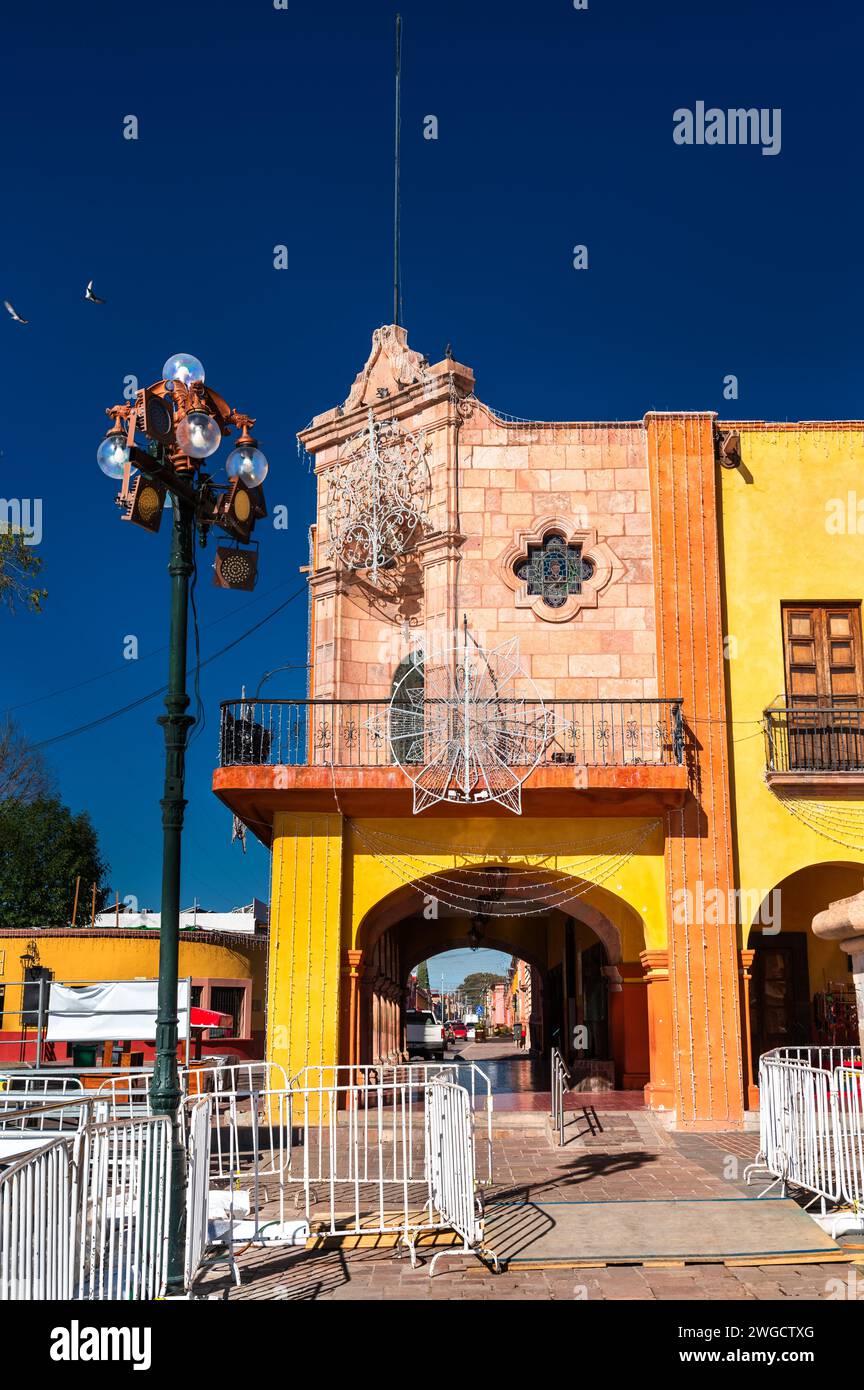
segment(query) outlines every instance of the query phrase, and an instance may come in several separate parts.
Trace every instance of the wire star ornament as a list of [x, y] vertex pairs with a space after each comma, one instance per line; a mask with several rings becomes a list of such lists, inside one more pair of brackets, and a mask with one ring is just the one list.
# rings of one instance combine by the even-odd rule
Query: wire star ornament
[[370, 408], [365, 428], [344, 443], [342, 457], [328, 477], [326, 507], [329, 535], [328, 556], [350, 570], [367, 570], [376, 584], [379, 570], [410, 549], [419, 533], [428, 529], [427, 506], [431, 481], [426, 457], [427, 447], [423, 437], [400, 429], [394, 420], [376, 420]]
[[[469, 631], [466, 616], [462, 633], [435, 661], [423, 661], [424, 681], [420, 686], [410, 670], [393, 691], [389, 711], [389, 739], [392, 755], [413, 782], [413, 812], [417, 814], [438, 802], [477, 805], [493, 801], [520, 815], [522, 785], [537, 765], [552, 734], [552, 719], [537, 691], [522, 670], [517, 637], [486, 652]], [[519, 694], [528, 684], [530, 697]]]

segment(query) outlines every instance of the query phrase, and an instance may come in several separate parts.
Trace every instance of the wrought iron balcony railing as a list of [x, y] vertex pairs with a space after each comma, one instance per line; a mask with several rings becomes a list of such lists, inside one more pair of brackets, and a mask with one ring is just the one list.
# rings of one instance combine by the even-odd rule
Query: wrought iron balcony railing
[[765, 710], [766, 759], [769, 772], [864, 772], [864, 705], [860, 702], [843, 705], [826, 701], [816, 701], [810, 704], [798, 703], [791, 705], [776, 703]]
[[[392, 710], [390, 700], [353, 701], [320, 699], [263, 701], [243, 699], [221, 703], [220, 767], [267, 765], [276, 766], [392, 767], [396, 762], [390, 744], [391, 722], [402, 714]], [[684, 727], [681, 700], [610, 700], [499, 701], [500, 706], [524, 705], [529, 718], [534, 708], [539, 722], [545, 708], [547, 733], [539, 765], [627, 766], [634, 765], [681, 765], [684, 757]], [[518, 766], [518, 749], [514, 758], [512, 735], [508, 740], [508, 763]], [[410, 761], [423, 761], [420, 745]]]

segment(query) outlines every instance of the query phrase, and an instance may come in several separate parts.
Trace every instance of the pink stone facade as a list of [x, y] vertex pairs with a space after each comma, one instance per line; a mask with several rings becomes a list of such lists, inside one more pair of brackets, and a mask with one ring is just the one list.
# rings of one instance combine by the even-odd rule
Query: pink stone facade
[[[475, 397], [473, 372], [449, 358], [431, 366], [408, 348], [403, 329], [388, 327], [375, 332], [372, 353], [344, 405], [317, 417], [300, 437], [314, 460], [319, 485], [312, 570], [311, 694], [320, 698], [389, 699], [396, 669], [415, 646], [431, 652], [459, 629], [465, 613], [472, 632], [487, 648], [517, 636], [523, 670], [544, 699], [649, 699], [657, 697], [654, 589], [646, 434], [643, 424], [527, 424], [501, 420]], [[422, 440], [428, 467], [427, 526], [412, 553], [372, 583], [368, 574], [346, 571], [330, 553], [327, 511], [328, 475], [345, 460], [347, 441], [365, 427], [369, 408]], [[578, 544], [595, 571], [559, 610], [528, 594], [513, 566], [552, 531]]]

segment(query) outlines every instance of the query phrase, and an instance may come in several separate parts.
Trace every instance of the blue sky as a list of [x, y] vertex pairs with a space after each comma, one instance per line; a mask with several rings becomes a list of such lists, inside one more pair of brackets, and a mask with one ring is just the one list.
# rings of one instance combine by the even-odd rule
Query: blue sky
[[[46, 3], [7, 15], [0, 148], [6, 188], [0, 290], [30, 323], [0, 322], [0, 496], [42, 499], [45, 614], [2, 616], [1, 698], [33, 740], [48, 739], [145, 695], [165, 679], [168, 527], [156, 537], [122, 524], [93, 455], [127, 373], [155, 381], [169, 353], [197, 353], [217, 390], [254, 417], [271, 465], [267, 502], [289, 506], [289, 530], [260, 527], [261, 579], [253, 596], [211, 587], [212, 549], [202, 553], [198, 596], [203, 658], [227, 644], [300, 588], [314, 490], [293, 438], [312, 415], [342, 400], [367, 354], [372, 329], [390, 319], [393, 6], [345, 3], [191, 0], [174, 12], [152, 4]], [[403, 296], [411, 344], [436, 360], [447, 342], [476, 371], [479, 394], [495, 407], [531, 418], [635, 419], [651, 408], [703, 408], [747, 418], [861, 417], [860, 18], [848, 4], [729, 0], [721, 6], [592, 0], [584, 13], [565, 0], [530, 5], [407, 1], [404, 13]], [[118, 892], [159, 907], [161, 753], [158, 700], [48, 750], [64, 800], [94, 817]], [[200, 674], [206, 722], [189, 751], [183, 898], [221, 909], [267, 893], [268, 854], [251, 841], [247, 857], [230, 844], [230, 817], [208, 790], [217, 750], [218, 704], [278, 664], [307, 659], [303, 597]], [[674, 145], [672, 111], [702, 99], [710, 106], [782, 108], [782, 150]], [[303, 671], [282, 673], [267, 686], [273, 696], [303, 694]], [[723, 378], [738, 375], [739, 402], [723, 403]], [[588, 245], [589, 270], [572, 269], [573, 245]], [[288, 245], [288, 270], [273, 270], [275, 244]], [[139, 139], [123, 140], [123, 117], [138, 116]], [[123, 661], [124, 638], [137, 636], [140, 660]], [[439, 139], [423, 140], [423, 118], [437, 115]], [[90, 277], [105, 306], [82, 301]]]

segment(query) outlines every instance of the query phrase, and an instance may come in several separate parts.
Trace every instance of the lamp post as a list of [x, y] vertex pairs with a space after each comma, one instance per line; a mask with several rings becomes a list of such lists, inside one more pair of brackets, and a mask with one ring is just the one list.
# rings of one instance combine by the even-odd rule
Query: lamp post
[[[150, 1090], [152, 1114], [169, 1116], [172, 1124], [171, 1194], [167, 1281], [169, 1293], [182, 1293], [184, 1283], [185, 1151], [179, 1119], [181, 1092], [177, 1060], [178, 1032], [178, 989], [181, 844], [186, 802], [184, 798], [185, 756], [189, 730], [194, 723], [186, 690], [189, 582], [194, 570], [195, 530], [203, 547], [213, 525], [235, 542], [232, 549], [218, 549], [213, 582], [224, 588], [252, 588], [257, 576], [257, 550], [239, 548], [249, 543], [256, 521], [267, 514], [261, 487], [269, 466], [251, 433], [255, 420], [232, 409], [205, 381], [203, 365], [189, 354], [176, 354], [165, 363], [161, 379], [128, 402], [106, 410], [113, 423], [97, 452], [97, 461], [104, 474], [122, 481], [117, 500], [122, 519], [154, 533], [159, 529], [168, 494], [172, 495], [172, 539], [168, 569], [171, 584], [168, 680], [164, 714], [157, 719], [164, 733], [165, 771], [162, 800], [163, 852], [158, 992], [154, 1067]], [[207, 462], [234, 429], [240, 436], [225, 462], [228, 483], [214, 482]]]

